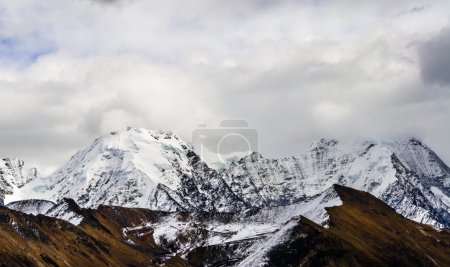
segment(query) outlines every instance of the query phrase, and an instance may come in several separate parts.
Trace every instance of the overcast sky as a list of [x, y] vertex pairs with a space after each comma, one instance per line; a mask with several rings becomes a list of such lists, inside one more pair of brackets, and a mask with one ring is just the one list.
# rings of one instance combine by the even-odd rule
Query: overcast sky
[[365, 137], [387, 139], [404, 135], [420, 137], [450, 164], [450, 5], [448, 1], [192, 1], [95, 0], [0, 0], [0, 157], [20, 157], [47, 173], [61, 164], [75, 152], [87, 146], [94, 138], [114, 130], [132, 126], [153, 129], [172, 129], [190, 142], [192, 130], [201, 122], [216, 126], [223, 118], [246, 118], [260, 133], [260, 150], [265, 157], [295, 156], [306, 150], [311, 142], [322, 137]]

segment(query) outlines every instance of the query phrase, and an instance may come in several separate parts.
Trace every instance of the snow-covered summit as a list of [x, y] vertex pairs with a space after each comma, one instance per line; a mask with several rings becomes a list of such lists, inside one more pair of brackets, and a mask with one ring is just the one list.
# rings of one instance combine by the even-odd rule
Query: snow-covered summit
[[15, 196], [19, 199], [26, 197], [45, 199], [57, 202], [65, 197], [75, 199], [82, 207], [95, 207], [101, 204], [114, 205], [130, 207], [142, 207], [161, 210], [219, 210], [223, 211], [239, 209], [245, 204], [236, 197], [221, 178], [204, 164], [192, 150], [190, 146], [173, 133], [169, 131], [156, 131], [134, 128], [129, 128], [125, 131], [112, 132], [95, 140], [89, 147], [77, 153], [61, 168], [48, 178], [44, 179], [39, 179], [28, 184]]

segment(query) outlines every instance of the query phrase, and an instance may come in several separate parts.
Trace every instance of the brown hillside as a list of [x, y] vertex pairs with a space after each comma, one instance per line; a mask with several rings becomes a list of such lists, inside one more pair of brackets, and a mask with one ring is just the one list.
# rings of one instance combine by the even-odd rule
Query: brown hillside
[[[172, 257], [154, 245], [153, 239], [147, 236], [136, 238], [132, 236], [124, 237], [122, 233], [122, 223], [130, 223], [130, 226], [145, 219], [149, 219], [158, 214], [151, 211], [109, 207], [104, 207], [97, 210], [79, 210], [86, 217], [80, 226], [75, 226], [65, 221], [40, 215], [36, 216], [29, 215], [0, 207], [0, 266], [155, 266], [159, 263], [166, 261], [175, 266], [186, 266], [186, 262], [177, 256]], [[134, 239], [134, 244], [126, 243], [130, 239]], [[108, 218], [113, 213], [117, 214]]]
[[324, 228], [305, 218], [301, 218], [297, 225], [291, 232], [288, 240], [272, 249], [268, 255], [268, 266], [450, 266], [450, 233], [446, 231], [438, 231], [429, 226], [411, 221], [398, 214], [391, 208], [370, 194], [345, 187], [336, 185], [335, 189], [343, 202], [343, 205], [329, 208], [327, 210], [330, 216], [330, 228]]

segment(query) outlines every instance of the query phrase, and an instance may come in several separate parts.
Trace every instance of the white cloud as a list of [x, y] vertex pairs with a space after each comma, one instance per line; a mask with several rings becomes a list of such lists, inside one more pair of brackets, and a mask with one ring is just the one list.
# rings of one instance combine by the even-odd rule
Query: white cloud
[[315, 119], [320, 122], [324, 124], [333, 124], [340, 121], [345, 119], [347, 116], [351, 114], [351, 111], [347, 108], [343, 106], [338, 105], [336, 104], [325, 101], [320, 103], [314, 108], [314, 114], [316, 117]]

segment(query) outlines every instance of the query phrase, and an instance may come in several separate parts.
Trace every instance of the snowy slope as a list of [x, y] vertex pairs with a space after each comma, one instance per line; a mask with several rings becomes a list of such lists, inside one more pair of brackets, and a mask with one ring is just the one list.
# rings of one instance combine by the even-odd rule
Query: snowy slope
[[34, 215], [43, 214], [45, 215], [48, 211], [49, 210], [55, 206], [55, 203], [54, 203], [50, 201], [37, 199], [30, 199], [28, 200], [24, 200], [12, 202], [7, 204], [6, 207], [18, 211], [28, 214]]
[[277, 232], [263, 240], [262, 242], [256, 243], [254, 244], [247, 250], [245, 259], [237, 264], [237, 266], [244, 267], [248, 267], [267, 266], [266, 261], [266, 257], [267, 253], [277, 245], [281, 243], [287, 239], [292, 228], [296, 226], [297, 223], [296, 220], [291, 220], [282, 226]]
[[246, 207], [244, 203], [233, 193], [221, 177], [198, 158], [191, 148], [176, 135], [168, 131], [152, 131], [141, 129], [130, 128], [125, 131], [111, 133], [95, 140], [92, 145], [76, 154], [61, 168], [48, 178], [35, 180], [29, 183], [10, 199], [29, 197], [49, 200], [58, 202], [63, 198], [72, 198], [83, 207], [95, 207], [101, 204], [131, 207], [140, 207], [166, 211], [185, 210], [192, 211], [196, 210], [221, 211], [238, 210]]
[[342, 201], [341, 201], [333, 187], [330, 187], [322, 193], [303, 201], [285, 206], [267, 207], [261, 208], [250, 217], [252, 221], [261, 222], [267, 222], [279, 224], [284, 224], [292, 219], [300, 216], [304, 216], [318, 224], [327, 227], [329, 218], [325, 208], [342, 205]]
[[129, 233], [139, 233], [139, 235], [151, 234], [157, 244], [170, 250], [174, 253], [180, 254], [189, 258], [189, 253], [196, 253], [194, 249], [203, 247], [226, 251], [231, 254], [220, 256], [227, 258], [243, 259], [254, 254], [264, 255], [263, 250], [267, 250], [278, 244], [279, 238], [295, 224], [301, 216], [308, 216], [318, 223], [326, 226], [329, 218], [324, 208], [341, 205], [342, 202], [333, 187], [321, 194], [304, 203], [293, 204], [288, 206], [257, 209], [233, 213], [207, 213], [203, 212], [191, 213], [165, 213], [156, 221], [144, 222], [140, 225], [123, 229], [123, 235], [127, 237]]
[[54, 203], [50, 201], [37, 199], [30, 199], [28, 200], [24, 200], [12, 202], [6, 205], [7, 208], [28, 214], [33, 215], [39, 215], [39, 214], [64, 220], [69, 222], [75, 225], [79, 225], [84, 217], [80, 214], [79, 207], [72, 201], [74, 200], [64, 199], [58, 203]]
[[30, 167], [25, 166], [23, 161], [16, 158], [5, 158], [0, 161], [0, 193], [7, 194], [7, 195], [15, 193], [18, 189], [22, 187], [27, 183], [39, 177], [40, 176], [36, 168]]

